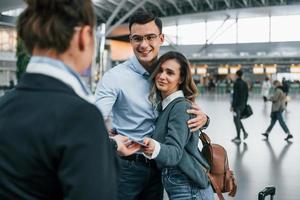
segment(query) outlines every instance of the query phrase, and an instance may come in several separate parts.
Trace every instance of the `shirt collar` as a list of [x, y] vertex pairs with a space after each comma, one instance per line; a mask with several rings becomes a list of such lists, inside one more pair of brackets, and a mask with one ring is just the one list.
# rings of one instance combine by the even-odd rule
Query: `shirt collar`
[[163, 98], [162, 105], [162, 110], [163, 110], [174, 100], [179, 97], [184, 97], [183, 91], [181, 90], [179, 90], [171, 94], [167, 97], [164, 99]]
[[131, 66], [134, 71], [139, 74], [143, 76], [148, 79], [150, 76], [149, 72], [142, 66], [136, 57], [137, 56], [134, 56], [130, 58], [130, 60], [132, 64]]
[[77, 95], [89, 102], [94, 104], [95, 102], [94, 97], [89, 89], [81, 79], [78, 73], [76, 72], [61, 61], [47, 57], [36, 56], [32, 56], [25, 72], [30, 73], [41, 74], [52, 77], [61, 81], [70, 86]]

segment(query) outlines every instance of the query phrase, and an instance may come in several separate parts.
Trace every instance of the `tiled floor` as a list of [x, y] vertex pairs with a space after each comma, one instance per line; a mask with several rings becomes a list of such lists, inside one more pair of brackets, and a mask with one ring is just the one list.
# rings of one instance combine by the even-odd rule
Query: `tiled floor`
[[226, 148], [229, 157], [230, 167], [234, 170], [238, 185], [238, 191], [235, 200], [254, 200], [258, 199], [258, 192], [262, 190], [266, 186], [272, 185], [276, 187], [276, 191], [275, 200], [300, 200], [300, 189], [299, 185], [300, 173], [300, 111], [300, 96], [294, 96], [288, 106], [287, 111], [284, 115], [288, 126], [294, 137], [289, 144], [284, 139], [286, 136], [278, 123], [274, 127], [269, 138], [269, 141], [265, 141], [261, 133], [265, 131], [270, 121], [270, 116], [271, 103], [265, 104], [259, 96], [250, 96], [249, 103], [253, 109], [254, 113], [249, 119], [243, 120], [245, 128], [249, 134], [249, 138], [241, 143], [234, 143], [230, 140], [236, 136], [232, 113], [230, 111], [229, 96], [225, 95], [210, 95], [206, 94], [198, 98], [198, 102], [202, 109], [211, 117], [211, 123], [209, 127], [206, 131], [210, 136], [213, 142], [221, 144]]

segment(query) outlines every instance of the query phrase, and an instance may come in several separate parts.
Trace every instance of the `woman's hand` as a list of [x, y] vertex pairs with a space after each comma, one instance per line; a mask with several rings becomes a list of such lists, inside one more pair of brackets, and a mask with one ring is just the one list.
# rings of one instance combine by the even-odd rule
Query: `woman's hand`
[[145, 138], [144, 140], [144, 144], [147, 146], [141, 148], [141, 150], [142, 150], [145, 155], [146, 153], [146, 155], [151, 157], [152, 153], [153, 154], [155, 147], [155, 143], [153, 139], [149, 138]]

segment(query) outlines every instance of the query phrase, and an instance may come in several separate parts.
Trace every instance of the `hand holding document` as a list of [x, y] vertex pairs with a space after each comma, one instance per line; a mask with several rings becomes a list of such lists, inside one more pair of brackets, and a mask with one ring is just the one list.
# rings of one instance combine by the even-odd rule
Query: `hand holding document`
[[134, 153], [135, 153], [140, 150], [141, 146], [141, 144], [134, 142], [127, 137], [122, 135], [118, 134], [113, 137], [112, 137], [116, 142], [118, 147], [117, 149], [118, 153], [122, 156], [128, 156]]

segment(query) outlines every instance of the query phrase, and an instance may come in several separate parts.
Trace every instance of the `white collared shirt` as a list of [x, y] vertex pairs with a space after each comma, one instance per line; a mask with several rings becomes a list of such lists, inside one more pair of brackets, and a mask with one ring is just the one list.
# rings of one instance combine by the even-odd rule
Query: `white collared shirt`
[[162, 110], [163, 110], [175, 99], [179, 97], [184, 97], [183, 91], [181, 90], [179, 90], [171, 94], [164, 99], [163, 98], [162, 105]]
[[27, 73], [40, 74], [52, 77], [56, 79], [61, 81], [66, 84], [79, 96], [85, 100], [95, 105], [95, 101], [94, 97], [90, 91], [85, 85], [83, 81], [81, 79], [78, 73], [68, 66], [61, 61], [49, 57], [35, 56], [31, 57], [31, 58], [26, 70]]

